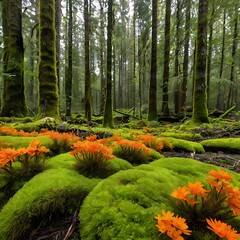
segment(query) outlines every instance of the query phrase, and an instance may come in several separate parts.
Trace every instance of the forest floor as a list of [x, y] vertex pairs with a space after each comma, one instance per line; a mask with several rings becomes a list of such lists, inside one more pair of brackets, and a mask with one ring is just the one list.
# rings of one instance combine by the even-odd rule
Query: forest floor
[[[190, 158], [206, 163], [211, 164], [222, 167], [240, 173], [240, 148], [238, 152], [234, 152], [216, 149], [212, 149], [210, 150], [206, 149], [205, 153], [195, 153], [186, 151], [179, 149], [174, 149], [170, 150], [162, 151], [162, 155], [167, 158], [172, 157]], [[78, 220], [78, 209], [70, 215], [60, 221], [54, 226], [50, 226], [47, 228], [41, 228], [34, 230], [30, 236], [29, 240], [44, 240], [57, 239], [70, 240], [79, 239]], [[203, 137], [199, 140], [193, 139], [190, 141], [200, 141], [208, 139], [225, 138], [240, 138], [240, 117], [234, 114], [234, 116], [226, 120], [218, 122], [213, 123], [211, 128], [204, 126], [190, 131], [193, 133], [199, 134]], [[160, 123], [161, 132], [163, 128], [170, 129], [178, 129], [181, 123], [177, 122], [178, 123]], [[83, 137], [86, 137], [86, 131], [82, 131]], [[134, 131], [134, 126], [133, 128], [129, 127], [129, 132]], [[143, 124], [142, 129], [149, 127]], [[90, 133], [94, 133], [94, 128], [92, 128]], [[138, 122], [137, 129], [141, 128]], [[117, 128], [121, 128], [120, 124]]]

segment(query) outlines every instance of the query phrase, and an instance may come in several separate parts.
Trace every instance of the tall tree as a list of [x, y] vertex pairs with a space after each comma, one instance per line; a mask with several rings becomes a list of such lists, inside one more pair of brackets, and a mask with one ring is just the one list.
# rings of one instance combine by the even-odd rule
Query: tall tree
[[87, 122], [91, 121], [92, 114], [91, 105], [91, 83], [90, 64], [90, 48], [89, 50], [90, 44], [90, 24], [89, 11], [89, 7], [88, 0], [84, 0], [84, 14], [85, 34], [85, 118], [89, 121]]
[[165, 38], [164, 57], [163, 79], [163, 89], [162, 106], [162, 110], [163, 116], [167, 116], [169, 115], [168, 94], [169, 77], [169, 73], [170, 53], [170, 33], [171, 13], [171, 0], [166, 0], [166, 4], [165, 21], [165, 34], [164, 32]]
[[223, 24], [222, 40], [221, 55], [220, 64], [219, 79], [220, 79], [218, 83], [218, 94], [216, 106], [217, 109], [222, 109], [223, 105], [222, 104], [223, 98], [222, 100], [221, 87], [221, 81], [223, 73], [223, 68], [225, 57], [225, 50], [226, 32], [226, 8], [224, 8], [223, 17]]
[[1, 116], [9, 116], [24, 117], [27, 113], [27, 109], [25, 100], [24, 87], [24, 51], [22, 33], [22, 15], [21, 11], [22, 5], [22, 0], [2, 0], [2, 14], [3, 36], [4, 49], [3, 50], [3, 94], [2, 103]]
[[40, 118], [48, 116], [56, 118], [59, 118], [59, 106], [58, 87], [56, 67], [56, 43], [55, 20], [55, 0], [40, 0], [39, 27], [40, 27], [39, 32], [39, 67], [38, 71], [39, 87], [39, 101], [38, 118]]
[[108, 0], [108, 15], [107, 34], [107, 79], [106, 96], [104, 113], [103, 126], [104, 127], [114, 128], [113, 119], [113, 109], [112, 90], [112, 42], [113, 22], [113, 0]]
[[73, 63], [72, 62], [72, 51], [73, 47], [72, 38], [72, 30], [73, 20], [72, 22], [73, 17], [72, 0], [69, 0], [68, 5], [68, 15], [69, 13], [68, 22], [68, 49], [67, 60], [68, 58], [67, 70], [65, 86], [66, 100], [66, 116], [70, 117], [71, 116], [72, 100], [72, 73], [73, 75], [72, 67]]
[[207, 106], [209, 106], [210, 88], [210, 77], [212, 61], [212, 57], [213, 39], [213, 27], [214, 23], [215, 5], [215, 0], [214, 0], [210, 2], [212, 3], [212, 5], [211, 18], [210, 16], [209, 25], [209, 34], [208, 45], [209, 45], [208, 49], [207, 66], [207, 102]]
[[61, 0], [55, 0], [55, 10], [56, 16], [55, 16], [56, 40], [56, 59], [57, 73], [58, 83], [58, 87], [60, 90], [60, 43], [61, 25]]
[[209, 122], [208, 115], [207, 103], [206, 82], [206, 70], [207, 48], [207, 36], [208, 20], [207, 15], [208, 17], [208, 0], [199, 0], [198, 17], [197, 35], [196, 54], [196, 62], [195, 64], [196, 70], [194, 74], [194, 82], [193, 105], [193, 111], [192, 118], [193, 122], [207, 123]]
[[229, 108], [236, 103], [236, 90], [237, 92], [236, 86], [235, 67], [236, 69], [235, 63], [236, 65], [236, 55], [238, 43], [238, 25], [239, 11], [238, 4], [235, 5], [234, 24], [233, 30], [232, 47], [232, 53], [231, 55], [232, 59], [231, 66], [230, 79], [231, 83], [229, 92], [227, 104], [228, 108]]
[[150, 121], [154, 120], [158, 121], [157, 108], [157, 96], [156, 98], [157, 92], [157, 10], [158, 12], [157, 5], [157, 0], [152, 0], [152, 38], [151, 57], [151, 69], [150, 78], [149, 97], [148, 116], [148, 120]]
[[174, 76], [175, 80], [174, 89], [174, 111], [176, 114], [180, 112], [181, 108], [181, 85], [181, 81], [179, 75], [180, 74], [179, 67], [179, 56], [181, 44], [180, 43], [180, 30], [181, 18], [180, 14], [181, 10], [181, 5], [180, 0], [177, 0], [176, 19], [176, 45], [175, 52], [174, 71]]
[[181, 110], [185, 110], [186, 106], [186, 100], [187, 88], [188, 74], [189, 56], [189, 48], [190, 30], [190, 14], [191, 4], [191, 0], [185, 0], [186, 11], [185, 12], [185, 25], [184, 27], [185, 31], [184, 44], [184, 48], [183, 67], [183, 77], [181, 87]]

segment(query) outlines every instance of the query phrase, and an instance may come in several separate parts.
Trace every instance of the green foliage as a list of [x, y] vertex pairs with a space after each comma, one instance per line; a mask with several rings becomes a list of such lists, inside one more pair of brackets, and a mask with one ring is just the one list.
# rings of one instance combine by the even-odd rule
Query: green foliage
[[191, 140], [195, 139], [197, 140], [202, 138], [202, 137], [200, 134], [196, 133], [192, 133], [176, 132], [165, 132], [160, 134], [162, 135], [160, 136], [166, 137], [170, 137], [178, 139]]
[[[80, 211], [79, 217], [81, 221], [80, 226], [81, 240], [94, 240], [101, 239], [108, 240], [129, 239], [146, 240], [159, 239], [157, 230], [155, 226], [156, 222], [154, 218], [161, 210], [171, 210], [169, 204], [172, 200], [170, 195], [173, 189], [177, 187], [185, 184], [189, 181], [202, 180], [206, 183], [205, 176], [209, 169], [218, 169], [217, 167], [189, 159], [177, 158], [171, 158], [167, 159], [163, 159], [147, 164], [140, 165], [134, 169], [119, 172], [104, 180], [99, 183], [88, 196], [85, 200]], [[239, 187], [239, 175], [233, 173], [236, 182]], [[160, 239], [164, 239], [162, 235]]]
[[93, 188], [98, 181], [96, 180], [90, 180], [78, 174], [74, 171], [63, 169], [52, 169], [38, 175], [24, 185], [24, 187], [15, 194], [3, 208], [0, 213], [0, 239], [3, 240], [29, 239], [29, 236], [32, 231], [40, 226], [46, 226], [54, 221], [57, 221], [60, 217], [70, 213], [79, 207], [86, 196]]

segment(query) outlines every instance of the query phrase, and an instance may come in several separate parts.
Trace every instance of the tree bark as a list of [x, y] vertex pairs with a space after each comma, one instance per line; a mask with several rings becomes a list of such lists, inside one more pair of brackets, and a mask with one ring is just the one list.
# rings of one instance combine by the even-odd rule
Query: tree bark
[[181, 110], [185, 111], [186, 109], [186, 98], [187, 88], [188, 74], [189, 56], [189, 48], [190, 30], [190, 14], [191, 4], [191, 0], [185, 0], [186, 7], [185, 24], [185, 35], [184, 46], [184, 50], [183, 69], [183, 77], [181, 87]]
[[232, 59], [231, 65], [230, 80], [231, 82], [229, 92], [227, 106], [229, 108], [236, 103], [236, 92], [237, 90], [235, 84], [236, 86], [235, 77], [235, 71], [236, 53], [238, 41], [238, 5], [237, 3], [235, 7], [234, 22], [234, 30], [232, 44], [232, 55], [231, 53]]
[[66, 103], [66, 116], [69, 117], [71, 116], [72, 100], [72, 59], [72, 50], [73, 46], [72, 39], [72, 28], [73, 20], [72, 22], [73, 17], [72, 4], [72, 0], [69, 0], [68, 4], [68, 15], [69, 13], [68, 20], [68, 41], [67, 39], [68, 45], [68, 57], [67, 72], [65, 85]]
[[194, 74], [194, 83], [193, 106], [193, 113], [192, 118], [193, 122], [207, 123], [209, 122], [208, 115], [207, 103], [206, 82], [206, 76], [205, 78], [206, 70], [207, 48], [207, 35], [208, 21], [207, 17], [208, 13], [208, 0], [199, 0], [198, 19], [197, 35], [196, 54], [196, 70]]
[[157, 0], [152, 0], [152, 38], [151, 57], [151, 69], [150, 78], [149, 97], [148, 116], [148, 120], [151, 121], [155, 120], [156, 121], [158, 120], [157, 109], [157, 96], [156, 98], [157, 92], [157, 10]]
[[85, 31], [84, 36], [85, 34], [85, 118], [89, 121], [87, 122], [91, 121], [92, 116], [91, 101], [91, 82], [90, 63], [90, 24], [89, 11], [89, 7], [88, 0], [84, 0], [84, 17]]
[[40, 0], [40, 4], [39, 25], [40, 29], [39, 34], [39, 53], [40, 55], [38, 76], [39, 82], [39, 101], [38, 118], [49, 117], [59, 118], [59, 105], [58, 86], [56, 68], [56, 43], [55, 20], [55, 0]]
[[2, 3], [3, 41], [4, 45], [3, 52], [3, 90], [2, 107], [0, 115], [2, 116], [11, 117], [11, 116], [22, 117], [27, 114], [27, 109], [24, 91], [24, 51], [22, 33], [22, 17], [21, 13], [22, 1], [20, 0], [3, 0]]
[[107, 34], [107, 82], [106, 97], [104, 113], [103, 126], [104, 127], [114, 128], [113, 119], [113, 110], [112, 91], [112, 41], [113, 21], [113, 0], [108, 0], [108, 15]]
[[168, 93], [169, 76], [169, 72], [170, 52], [170, 29], [171, 9], [171, 0], [166, 0], [166, 4], [165, 21], [165, 34], [164, 32], [165, 38], [164, 56], [164, 60], [163, 79], [163, 91], [162, 104], [162, 108], [163, 116], [169, 116], [170, 112], [169, 111], [168, 100], [169, 102]]

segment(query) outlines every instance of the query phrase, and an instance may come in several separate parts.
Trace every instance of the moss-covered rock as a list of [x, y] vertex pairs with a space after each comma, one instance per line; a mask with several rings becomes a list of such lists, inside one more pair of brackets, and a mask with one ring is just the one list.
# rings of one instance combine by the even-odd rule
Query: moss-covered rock
[[202, 153], [206, 152], [205, 151], [202, 145], [196, 142], [189, 141], [181, 139], [178, 139], [170, 137], [166, 137], [166, 140], [174, 146], [172, 147], [176, 150], [180, 150], [179, 149], [190, 152]]
[[240, 153], [240, 138], [222, 138], [220, 139], [210, 139], [202, 141], [200, 143], [206, 150], [217, 151], [221, 151], [219, 150], [235, 153]]
[[0, 240], [16, 240], [29, 239], [29, 234], [40, 226], [47, 225], [67, 214], [76, 209], [80, 206], [83, 200], [98, 182], [99, 180], [94, 179], [90, 180], [78, 174], [77, 172], [65, 169], [51, 169], [36, 176], [27, 183], [13, 196], [3, 208], [0, 213]]
[[[172, 200], [170, 193], [176, 188], [180, 186], [186, 185], [188, 181], [193, 182], [199, 180], [206, 184], [205, 177], [209, 169], [217, 169], [217, 167], [199, 162], [190, 159], [176, 158], [168, 158], [155, 161], [150, 164], [138, 166], [134, 169], [120, 172], [100, 182], [87, 197], [84, 201], [79, 215], [80, 221], [80, 231], [82, 240], [95, 240], [99, 239], [110, 240], [144, 240], [148, 240], [159, 239], [156, 227], [156, 220], [153, 218], [163, 210], [173, 210], [170, 204]], [[239, 184], [240, 176], [234, 173], [230, 173], [235, 176], [235, 184]]]

